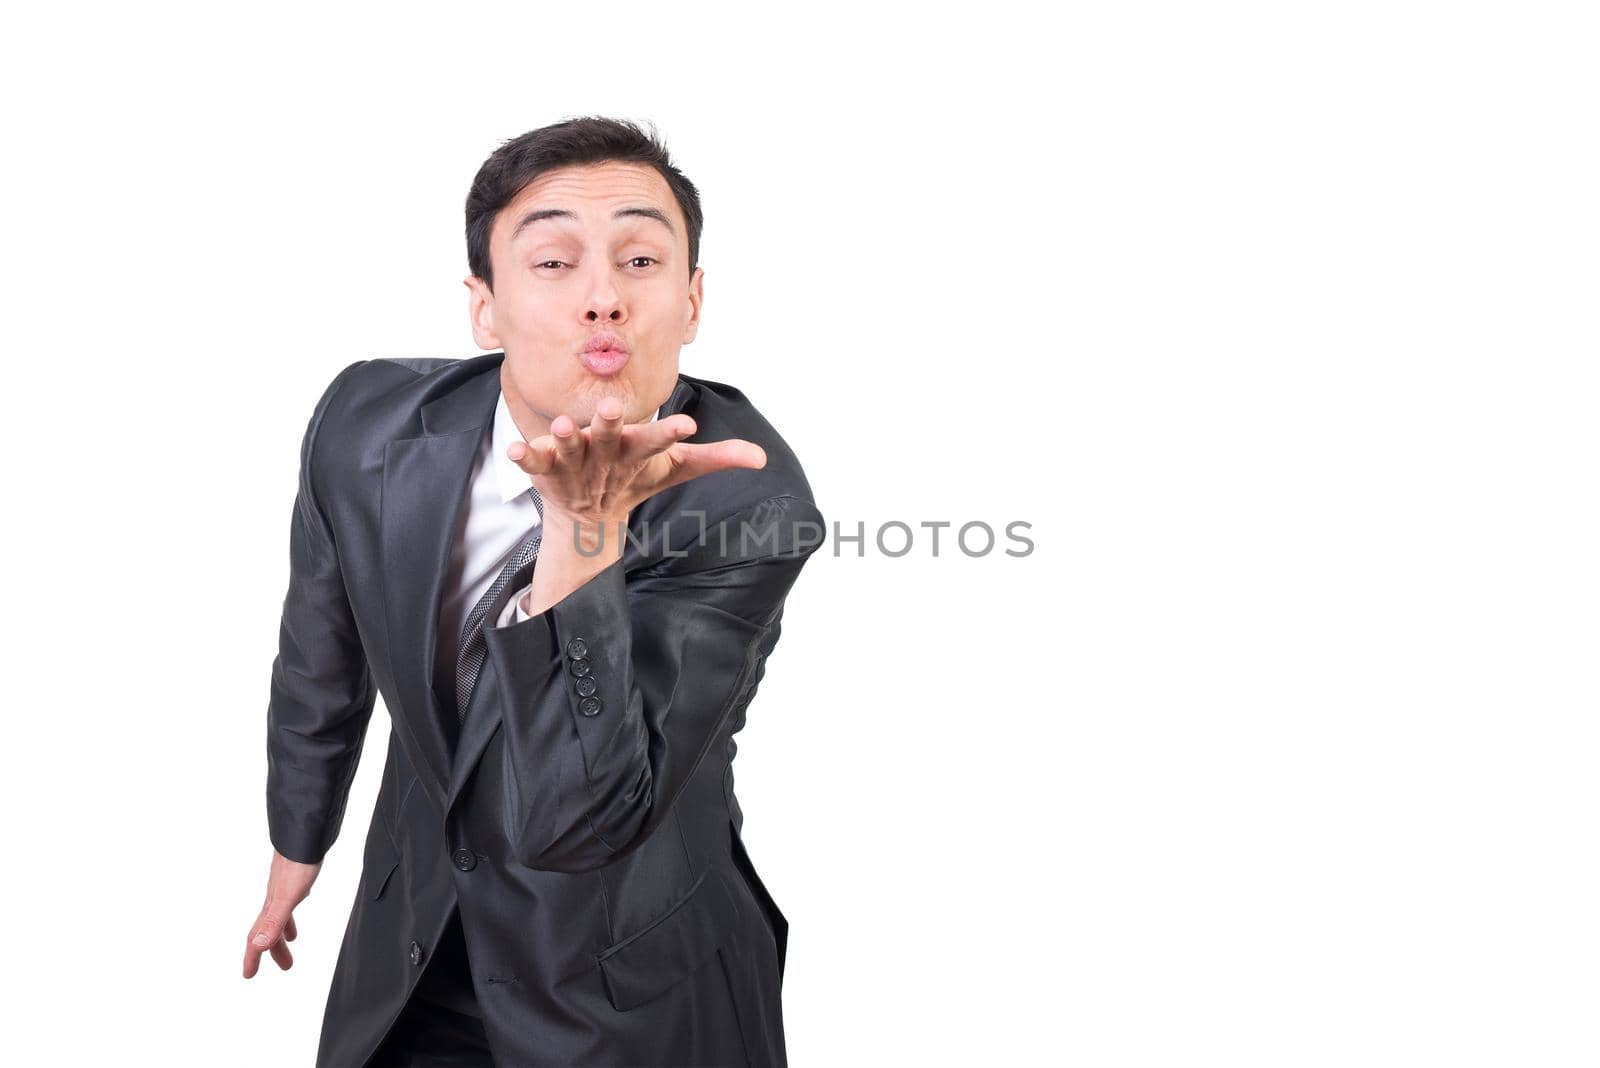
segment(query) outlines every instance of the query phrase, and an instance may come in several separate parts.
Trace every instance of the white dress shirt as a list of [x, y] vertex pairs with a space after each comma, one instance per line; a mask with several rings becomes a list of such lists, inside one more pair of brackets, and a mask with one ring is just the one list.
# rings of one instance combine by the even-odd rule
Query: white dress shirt
[[[455, 531], [438, 622], [437, 666], [445, 678], [454, 678], [461, 629], [471, 608], [483, 597], [507, 562], [516, 546], [541, 520], [529, 493], [531, 478], [505, 454], [510, 443], [524, 439], [512, 418], [502, 391], [497, 402], [492, 433], [482, 447], [471, 471], [463, 513]], [[531, 588], [531, 582], [516, 593], [494, 625], [509, 626], [529, 618], [521, 609], [522, 596]], [[659, 406], [649, 421], [659, 418]]]

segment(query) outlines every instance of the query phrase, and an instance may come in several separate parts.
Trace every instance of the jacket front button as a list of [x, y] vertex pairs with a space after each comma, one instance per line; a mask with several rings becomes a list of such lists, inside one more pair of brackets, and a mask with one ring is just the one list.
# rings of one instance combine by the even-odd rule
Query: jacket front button
[[585, 657], [587, 653], [587, 646], [584, 640], [580, 638], [574, 638], [568, 643], [566, 648], [567, 656], [572, 659], [579, 659]]
[[419, 965], [422, 960], [422, 948], [418, 942], [414, 941], [410, 945], [410, 960], [413, 965]]
[[592, 697], [585, 697], [579, 704], [579, 711], [586, 716], [593, 716], [599, 713], [601, 709], [601, 702], [599, 698], [590, 696]]
[[466, 848], [457, 848], [453, 854], [453, 862], [458, 869], [464, 872], [473, 870], [476, 865], [476, 856], [472, 851]]

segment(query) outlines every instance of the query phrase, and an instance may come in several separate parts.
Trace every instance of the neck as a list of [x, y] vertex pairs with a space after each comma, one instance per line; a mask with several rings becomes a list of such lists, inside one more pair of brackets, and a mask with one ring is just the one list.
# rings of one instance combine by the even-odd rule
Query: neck
[[550, 433], [551, 419], [534, 411], [525, 404], [511, 382], [503, 365], [500, 374], [501, 389], [506, 401], [507, 408], [524, 440], [530, 441]]

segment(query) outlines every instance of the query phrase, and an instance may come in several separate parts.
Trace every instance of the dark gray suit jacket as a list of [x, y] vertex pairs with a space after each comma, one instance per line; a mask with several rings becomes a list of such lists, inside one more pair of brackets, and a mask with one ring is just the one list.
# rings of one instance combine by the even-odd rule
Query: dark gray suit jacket
[[497, 1061], [507, 1065], [784, 1064], [780, 988], [788, 924], [751, 865], [739, 837], [743, 818], [733, 792], [734, 741], [779, 634], [783, 600], [825, 530], [796, 456], [738, 389], [681, 374], [660, 417], [686, 411], [698, 423], [694, 442], [744, 437], [766, 449], [767, 467], [717, 472], [662, 491], [633, 510], [625, 555], [542, 615], [487, 633], [487, 658], [461, 732], [433, 677], [442, 586], [473, 460], [493, 424], [502, 352], [468, 359], [376, 359], [347, 366], [318, 401], [303, 440], [291, 532], [291, 571], [269, 701], [267, 805], [273, 847], [294, 861], [318, 862], [336, 839], [376, 695], [381, 692], [393, 725], [381, 789], [366, 837], [363, 875], [337, 962], [322, 1030], [318, 1066], [361, 1066], [396, 1019], [458, 904], [479, 1004]]

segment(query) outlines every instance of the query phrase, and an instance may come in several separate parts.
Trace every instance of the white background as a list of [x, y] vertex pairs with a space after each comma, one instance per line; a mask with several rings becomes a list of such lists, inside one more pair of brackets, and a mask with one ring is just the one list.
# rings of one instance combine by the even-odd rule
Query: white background
[[[4, 450], [8, 485], [5, 998], [10, 1063], [310, 1065], [381, 768], [388, 720], [380, 702], [340, 837], [298, 919], [295, 967], [239, 976], [267, 873], [265, 723], [300, 438], [327, 381], [355, 358], [478, 355], [467, 328], [462, 202], [478, 163], [505, 139], [571, 115], [606, 114], [653, 123], [704, 198], [705, 322], [681, 369], [741, 387], [799, 452], [826, 517], [868, 544], [823, 547], [798, 583], [735, 764], [750, 853], [792, 924], [783, 997], [795, 1065], [1591, 1065], [1600, 1061], [1597, 811], [1596, 195], [1596, 28], [1577, 6], [1169, 4], [733, 7], [517, 4], [453, 7], [34, 6], [5, 32]], [[886, 521], [1031, 522], [1032, 555], [965, 557], [946, 538], [891, 559], [871, 539]]]

